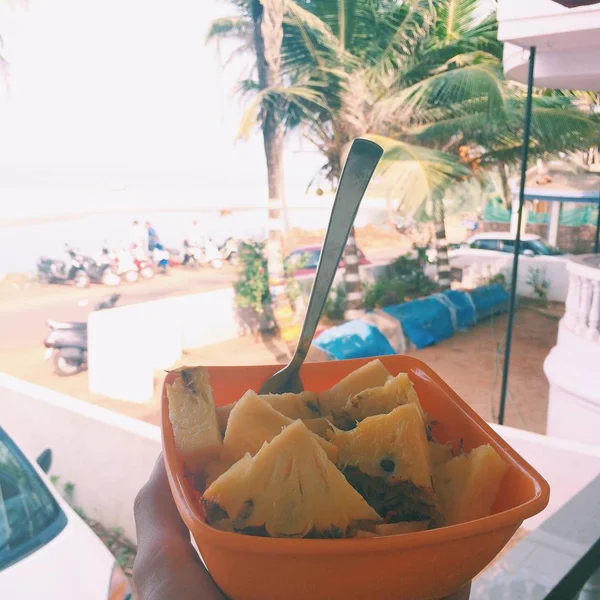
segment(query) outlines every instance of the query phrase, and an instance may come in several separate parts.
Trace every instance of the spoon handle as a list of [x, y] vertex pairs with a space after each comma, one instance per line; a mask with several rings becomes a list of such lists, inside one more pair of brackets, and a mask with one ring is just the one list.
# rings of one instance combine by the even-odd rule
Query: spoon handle
[[313, 285], [300, 337], [291, 363], [302, 362], [306, 357], [337, 271], [352, 226], [363, 196], [383, 152], [382, 148], [374, 142], [359, 138], [353, 142], [340, 178]]

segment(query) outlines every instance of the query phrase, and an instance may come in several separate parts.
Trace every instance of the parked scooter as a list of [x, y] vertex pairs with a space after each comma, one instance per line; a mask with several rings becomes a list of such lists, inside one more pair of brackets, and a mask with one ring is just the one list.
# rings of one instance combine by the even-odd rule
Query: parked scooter
[[84, 258], [69, 245], [65, 244], [65, 250], [70, 258], [70, 264], [68, 267], [65, 261], [41, 256], [37, 263], [37, 276], [39, 281], [44, 284], [73, 282], [76, 287], [83, 288], [89, 286], [91, 279], [84, 265]]
[[134, 263], [138, 271], [140, 276], [144, 279], [151, 279], [154, 275], [154, 267], [151, 260], [148, 258], [143, 249], [138, 246], [134, 244], [131, 249], [131, 255]]
[[107, 286], [112, 287], [118, 286], [121, 282], [121, 277], [115, 272], [110, 254], [107, 248], [103, 248], [100, 260], [98, 261], [90, 257], [82, 257], [82, 266], [92, 282], [96, 283], [100, 283]]
[[205, 242], [203, 247], [188, 244], [187, 240], [184, 240], [184, 254], [183, 265], [195, 268], [201, 266], [208, 265], [217, 270], [222, 268], [223, 264], [223, 257], [217, 245], [208, 237]]
[[129, 283], [135, 283], [139, 278], [139, 270], [135, 262], [133, 255], [128, 251], [124, 249], [120, 249], [111, 253], [106, 247], [102, 250], [109, 258], [112, 270], [121, 278], [125, 279]]
[[228, 237], [220, 247], [219, 245], [219, 250], [223, 259], [233, 264], [237, 263], [237, 259], [239, 252], [238, 244], [232, 237]]
[[[87, 369], [88, 330], [86, 322], [58, 322], [48, 319], [47, 324], [50, 330], [43, 343], [47, 349], [46, 354], [46, 359], [52, 359], [55, 373], [60, 376], [71, 376]], [[101, 310], [113, 308], [120, 297], [120, 294], [113, 294], [104, 298], [95, 306], [95, 310]]]

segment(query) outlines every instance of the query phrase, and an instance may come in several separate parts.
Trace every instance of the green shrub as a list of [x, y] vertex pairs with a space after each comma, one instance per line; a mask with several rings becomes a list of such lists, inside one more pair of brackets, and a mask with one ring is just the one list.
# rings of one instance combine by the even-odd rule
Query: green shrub
[[328, 321], [334, 322], [343, 320], [345, 312], [347, 294], [344, 284], [339, 284], [337, 288], [332, 289], [328, 298], [325, 303], [323, 315]]
[[371, 311], [377, 308], [403, 303], [405, 298], [405, 284], [399, 278], [389, 277], [382, 277], [373, 284], [363, 286], [364, 296], [364, 305], [366, 310]]
[[394, 260], [388, 267], [388, 277], [391, 279], [396, 279], [404, 285], [404, 292], [406, 296], [414, 298], [426, 296], [435, 292], [438, 288], [437, 284], [430, 279], [425, 275], [421, 261], [417, 258], [413, 258], [409, 255], [403, 255]]
[[271, 302], [271, 298], [268, 279], [267, 260], [265, 253], [265, 243], [245, 242], [240, 243], [238, 262], [238, 279], [234, 284], [236, 296], [236, 305], [240, 308], [253, 308], [259, 315], [265, 311], [265, 305]]
[[546, 305], [548, 301], [548, 294], [550, 287], [550, 282], [547, 278], [545, 269], [531, 268], [530, 266], [528, 273], [526, 284], [531, 286], [537, 299], [541, 304]]

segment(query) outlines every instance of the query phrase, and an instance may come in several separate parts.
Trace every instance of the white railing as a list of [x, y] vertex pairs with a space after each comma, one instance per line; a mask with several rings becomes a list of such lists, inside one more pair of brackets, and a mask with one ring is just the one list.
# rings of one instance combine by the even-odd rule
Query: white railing
[[600, 254], [589, 254], [572, 257], [568, 263], [569, 281], [569, 287], [566, 302], [566, 310], [563, 324], [572, 331], [588, 340], [600, 343]]

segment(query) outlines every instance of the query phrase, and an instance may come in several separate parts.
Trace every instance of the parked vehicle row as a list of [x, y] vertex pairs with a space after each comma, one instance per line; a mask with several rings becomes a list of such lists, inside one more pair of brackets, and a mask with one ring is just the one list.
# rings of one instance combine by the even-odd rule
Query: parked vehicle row
[[92, 283], [97, 283], [111, 287], [117, 286], [123, 281], [134, 283], [141, 279], [150, 279], [157, 273], [166, 274], [171, 267], [183, 266], [194, 268], [209, 266], [215, 269], [221, 269], [225, 263], [235, 264], [238, 253], [238, 244], [233, 238], [229, 238], [220, 246], [208, 238], [202, 245], [193, 245], [184, 240], [183, 252], [172, 248], [166, 248], [159, 242], [154, 245], [152, 251], [148, 252], [135, 243], [127, 247], [111, 250], [105, 243], [98, 258], [87, 256], [68, 244], [64, 246], [65, 258], [60, 259], [43, 256], [38, 259], [36, 266], [36, 275], [41, 284], [70, 284], [80, 288], [88, 287]]

